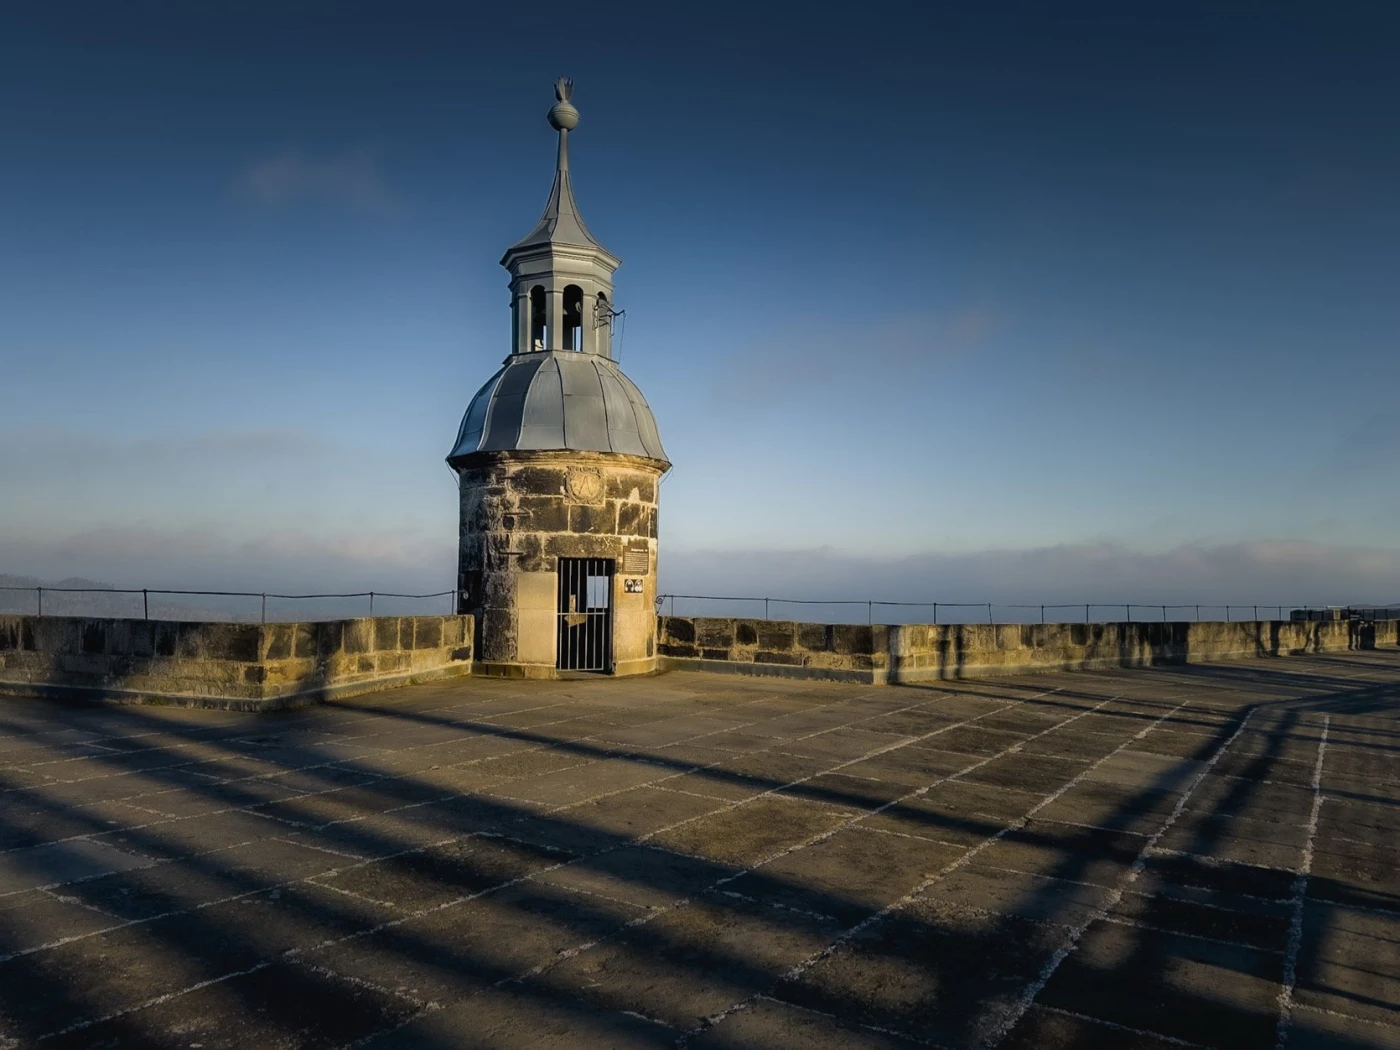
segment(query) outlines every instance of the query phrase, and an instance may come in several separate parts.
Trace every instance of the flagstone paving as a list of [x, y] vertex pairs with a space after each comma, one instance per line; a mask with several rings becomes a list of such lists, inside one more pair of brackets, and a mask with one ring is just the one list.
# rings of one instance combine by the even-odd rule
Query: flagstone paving
[[646, 679], [436, 683], [280, 715], [0, 701], [0, 1046], [173, 1048], [270, 1047], [825, 1047], [1400, 1048], [1400, 653], [1375, 651], [1170, 669], [1055, 674], [913, 687], [873, 687], [680, 673]]

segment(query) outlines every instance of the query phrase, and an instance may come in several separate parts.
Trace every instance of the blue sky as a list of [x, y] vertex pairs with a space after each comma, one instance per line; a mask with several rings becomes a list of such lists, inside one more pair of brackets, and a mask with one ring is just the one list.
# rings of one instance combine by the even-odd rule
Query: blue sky
[[784, 5], [469, 5], [409, 3], [44, 4], [0, 17], [0, 571], [168, 586], [448, 587], [456, 526], [454, 481], [442, 461], [468, 400], [508, 351], [509, 315], [500, 252], [534, 223], [549, 188], [554, 140], [544, 120], [555, 75], [574, 76], [582, 124], [570, 143], [579, 203], [595, 234], [621, 257], [622, 365], [652, 401], [675, 470], [664, 486], [662, 588], [870, 589], [960, 600], [1169, 600], [1187, 588], [1209, 600], [1400, 600], [1400, 295], [1400, 14], [1385, 4], [1108, 3], [862, 4], [835, 15]]

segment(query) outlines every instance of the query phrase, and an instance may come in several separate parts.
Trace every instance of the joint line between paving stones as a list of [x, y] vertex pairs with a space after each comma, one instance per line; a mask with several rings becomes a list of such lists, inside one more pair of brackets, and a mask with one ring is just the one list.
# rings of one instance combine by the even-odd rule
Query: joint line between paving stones
[[1324, 797], [1321, 787], [1321, 778], [1330, 724], [1330, 715], [1324, 714], [1322, 730], [1311, 781], [1314, 797], [1307, 826], [1307, 834], [1301, 863], [1292, 887], [1291, 920], [1285, 958], [1282, 986], [1278, 996], [1279, 1015], [1276, 1028], [1275, 1050], [1283, 1050], [1290, 1038], [1293, 1012], [1293, 994], [1297, 979], [1297, 964], [1302, 941], [1307, 890], [1313, 856], [1313, 845]]

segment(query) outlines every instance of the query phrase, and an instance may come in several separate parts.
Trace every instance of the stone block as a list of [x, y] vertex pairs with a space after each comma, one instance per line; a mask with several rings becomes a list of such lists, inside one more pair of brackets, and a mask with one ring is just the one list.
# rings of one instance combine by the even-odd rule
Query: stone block
[[106, 654], [84, 652], [80, 653], [61, 654], [58, 658], [58, 666], [62, 673], [86, 676], [106, 677], [110, 667]]
[[523, 495], [563, 495], [566, 489], [566, 468], [559, 467], [531, 465], [520, 467], [508, 476], [508, 484], [512, 490]]
[[735, 643], [734, 631], [735, 621], [719, 618], [697, 618], [695, 621], [696, 637], [700, 646], [705, 647], [730, 649]]
[[528, 572], [517, 572], [515, 576], [516, 584], [516, 604], [519, 609], [546, 613], [552, 616], [557, 612], [559, 580], [556, 573]]
[[243, 678], [245, 683], [252, 684], [261, 684], [265, 682], [268, 674], [266, 665], [262, 664], [255, 664], [244, 669]]
[[517, 535], [515, 545], [518, 552], [515, 559], [516, 568], [523, 572], [553, 572], [555, 568], [554, 561], [545, 555], [544, 539], [541, 535], [533, 533]]
[[239, 662], [257, 662], [261, 657], [262, 628], [258, 625], [219, 624], [215, 625], [203, 625], [206, 629], [202, 634], [201, 651], [206, 651], [211, 657]]
[[859, 625], [833, 625], [833, 648], [835, 652], [843, 654], [856, 654], [869, 655], [875, 650], [872, 627]]
[[20, 648], [25, 651], [36, 651], [36, 646], [34, 628], [34, 623], [27, 619], [21, 622], [20, 633]]
[[758, 651], [754, 657], [754, 663], [794, 666], [802, 666], [805, 662], [805, 658], [799, 654], [788, 652], [776, 652]]
[[795, 624], [790, 621], [758, 621], [757, 626], [758, 644], [761, 649], [771, 651], [787, 651], [793, 648], [795, 637]]
[[574, 504], [569, 506], [569, 532], [576, 534], [599, 535], [613, 535], [617, 533], [617, 501], [608, 501], [599, 507], [581, 504]]
[[684, 644], [662, 643], [658, 647], [661, 654], [665, 656], [678, 657], [694, 657], [698, 655], [698, 651], [695, 646]]
[[552, 608], [540, 609], [521, 606], [517, 620], [517, 637], [516, 660], [522, 663], [554, 665], [556, 660], [557, 630], [558, 617]]
[[639, 503], [628, 501], [622, 501], [617, 504], [617, 521], [616, 532], [623, 536], [648, 536], [647, 530], [650, 508]]
[[472, 659], [472, 649], [470, 645], [465, 645], [451, 650], [449, 657], [452, 662], [470, 662]]
[[691, 619], [676, 617], [663, 617], [662, 622], [662, 634], [668, 640], [683, 643], [694, 643], [696, 636], [694, 623]]
[[265, 636], [267, 640], [266, 654], [265, 658], [270, 661], [289, 659], [292, 655], [295, 625], [283, 623], [267, 625], [265, 629]]
[[344, 625], [343, 621], [327, 621], [309, 625], [314, 629], [316, 636], [316, 654], [319, 661], [325, 663], [336, 657], [343, 651]]
[[349, 654], [362, 654], [371, 651], [374, 647], [374, 620], [356, 619], [343, 622], [343, 651]]
[[640, 471], [615, 470], [605, 472], [606, 494], [609, 498], [650, 503], [656, 503], [656, 482], [653, 476]]
[[318, 638], [315, 625], [307, 623], [298, 623], [293, 625], [293, 656], [299, 659], [314, 659], [318, 652]]
[[18, 619], [6, 617], [0, 619], [0, 651], [16, 650], [20, 648], [21, 625]]
[[753, 623], [740, 621], [735, 626], [735, 632], [736, 644], [740, 646], [749, 646], [757, 644], [759, 635], [758, 631]]
[[383, 651], [376, 654], [376, 665], [379, 673], [397, 673], [407, 670], [410, 664], [410, 653], [399, 650]]
[[358, 656], [358, 671], [362, 674], [373, 674], [376, 670], [376, 663], [375, 658], [371, 655], [366, 654]]
[[153, 637], [154, 655], [158, 657], [174, 657], [178, 646], [179, 625], [171, 622], [158, 622], [153, 625]]
[[80, 628], [81, 636], [81, 651], [85, 653], [102, 653], [106, 652], [107, 634], [107, 626], [105, 622], [100, 620], [86, 620], [81, 622]]
[[442, 618], [442, 637], [441, 646], [446, 647], [452, 647], [462, 645], [466, 637], [467, 621], [465, 617], [454, 615]]
[[412, 646], [413, 650], [434, 649], [442, 647], [442, 620], [438, 617], [413, 617], [413, 642]]
[[[622, 546], [621, 541], [612, 535], [574, 534], [558, 534], [545, 536], [544, 547], [545, 555], [552, 558], [563, 557], [598, 557], [620, 559]], [[598, 508], [582, 508], [586, 510]]]
[[834, 631], [831, 625], [800, 623], [797, 630], [797, 643], [800, 648], [811, 651], [830, 651], [834, 646]]
[[717, 660], [730, 660], [732, 655], [730, 649], [706, 648], [701, 650], [701, 656], [706, 659]]
[[558, 496], [532, 496], [522, 497], [519, 510], [523, 520], [518, 527], [522, 529], [543, 532], [561, 532], [568, 531], [570, 527], [570, 506], [561, 495]]
[[81, 651], [81, 638], [78, 629], [78, 621], [69, 618], [43, 617], [32, 619], [35, 639], [35, 647], [38, 651], [52, 653], [77, 653]]

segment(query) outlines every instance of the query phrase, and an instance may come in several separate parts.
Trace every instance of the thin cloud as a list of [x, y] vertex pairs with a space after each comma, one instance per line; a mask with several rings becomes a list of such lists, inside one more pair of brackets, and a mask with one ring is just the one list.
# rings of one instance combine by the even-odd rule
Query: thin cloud
[[[797, 325], [744, 346], [738, 354], [721, 359], [722, 368], [714, 393], [727, 401], [737, 395], [765, 399], [803, 389], [887, 378], [896, 369], [904, 375], [983, 350], [1007, 322], [993, 309], [971, 308], [952, 312], [900, 316], [869, 326], [833, 325]], [[733, 380], [736, 359], [742, 361], [743, 383], [736, 389]]]
[[258, 466], [285, 463], [320, 464], [336, 449], [332, 443], [308, 431], [291, 428], [269, 428], [217, 430], [191, 434], [174, 432], [154, 437], [124, 439], [42, 424], [29, 427], [0, 430], [0, 447], [23, 448], [26, 455], [0, 459], [0, 482], [80, 476], [139, 468], [144, 472], [196, 466], [203, 470], [212, 462], [224, 467], [241, 464]]
[[392, 208], [395, 202], [374, 159], [363, 150], [356, 150], [320, 159], [297, 152], [290, 152], [256, 162], [238, 177], [237, 187], [244, 196], [264, 204], [283, 205], [309, 201], [324, 201], [367, 212], [381, 212]]

